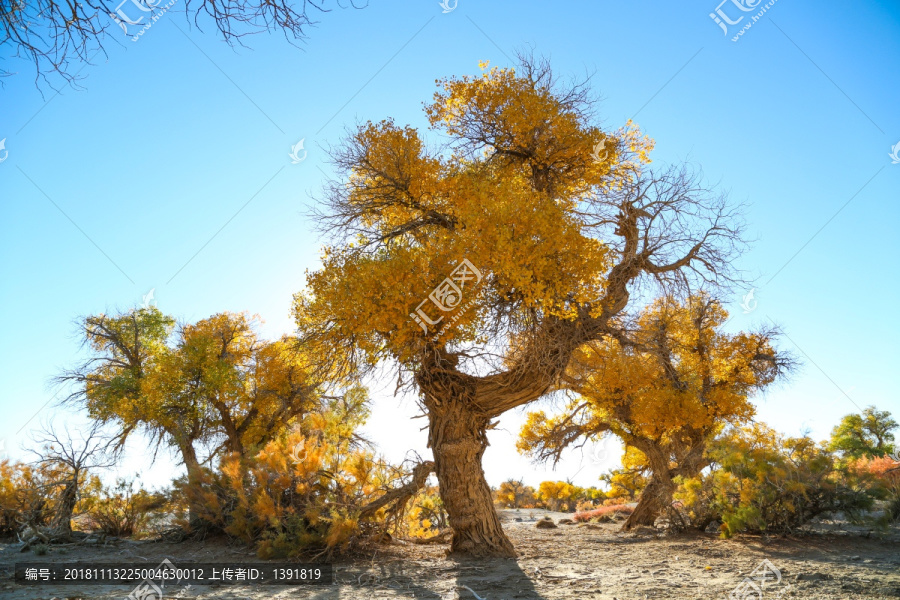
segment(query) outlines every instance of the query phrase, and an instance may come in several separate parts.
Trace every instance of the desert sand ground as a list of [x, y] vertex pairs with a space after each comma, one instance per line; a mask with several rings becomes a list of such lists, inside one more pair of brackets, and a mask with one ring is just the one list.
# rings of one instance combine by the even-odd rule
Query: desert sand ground
[[[743, 600], [773, 600], [779, 598], [828, 599], [877, 599], [900, 598], [900, 527], [882, 535], [836, 523], [820, 524], [813, 533], [788, 537], [745, 536], [725, 541], [712, 534], [661, 535], [650, 528], [631, 534], [620, 534], [618, 524], [561, 525], [554, 529], [537, 529], [534, 522], [548, 514], [555, 520], [571, 516], [539, 510], [503, 510], [500, 517], [520, 556], [516, 559], [458, 561], [445, 558], [446, 545], [414, 545], [396, 540], [379, 546], [371, 556], [335, 561], [335, 584], [327, 586], [235, 586], [167, 587], [164, 598], [233, 600], [244, 599], [374, 600], [380, 598], [418, 598], [440, 600], [494, 600], [597, 600], [733, 598]], [[13, 583], [13, 563], [29, 561], [82, 561], [137, 562], [155, 566], [166, 557], [172, 560], [261, 562], [250, 549], [220, 541], [182, 543], [113, 541], [101, 548], [59, 548], [42, 557], [20, 552], [17, 544], [0, 545], [0, 598], [12, 600], [89, 599], [125, 599], [134, 587], [70, 586], [26, 587]], [[781, 572], [779, 583], [771, 572], [761, 595], [750, 587], [739, 587], [765, 558]]]

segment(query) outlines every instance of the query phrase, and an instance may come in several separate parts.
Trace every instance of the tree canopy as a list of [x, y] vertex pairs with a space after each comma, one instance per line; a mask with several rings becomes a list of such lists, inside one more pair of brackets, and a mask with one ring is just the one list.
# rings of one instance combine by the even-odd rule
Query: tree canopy
[[[306, 413], [333, 403], [339, 398], [324, 396], [325, 382], [313, 380], [304, 365], [310, 363], [291, 337], [270, 341], [259, 339], [251, 319], [246, 314], [224, 313], [176, 328], [174, 319], [149, 306], [115, 315], [102, 314], [87, 317], [80, 323], [82, 336], [92, 356], [78, 367], [63, 374], [59, 382], [75, 384], [67, 401], [84, 406], [92, 419], [114, 428], [120, 448], [136, 430], [148, 434], [158, 448], [161, 443], [176, 449], [187, 467], [190, 480], [197, 482], [201, 464], [230, 452], [241, 456], [260, 449]], [[356, 406], [366, 398], [364, 390], [352, 387], [341, 401]]]
[[874, 458], [894, 453], [896, 448], [894, 444], [895, 437], [893, 431], [898, 428], [898, 423], [893, 419], [888, 411], [879, 411], [872, 405], [863, 410], [861, 414], [850, 414], [843, 417], [841, 421], [832, 431], [830, 446], [831, 450], [841, 452], [845, 457], [854, 458], [868, 457]]

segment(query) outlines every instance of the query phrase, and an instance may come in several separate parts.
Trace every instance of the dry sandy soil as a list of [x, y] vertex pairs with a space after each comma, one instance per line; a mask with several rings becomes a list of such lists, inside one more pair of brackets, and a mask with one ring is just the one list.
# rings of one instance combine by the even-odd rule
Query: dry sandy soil
[[[618, 524], [562, 525], [554, 529], [536, 529], [535, 521], [548, 514], [557, 520], [568, 515], [537, 510], [501, 511], [506, 530], [520, 555], [516, 560], [455, 561], [445, 558], [446, 546], [410, 544], [396, 541], [379, 546], [374, 555], [335, 563], [335, 584], [328, 586], [202, 586], [185, 590], [180, 586], [166, 588], [166, 598], [199, 599], [246, 599], [373, 600], [379, 598], [420, 598], [438, 600], [490, 600], [599, 600], [732, 598], [736, 600], [774, 600], [780, 598], [827, 599], [900, 599], [900, 527], [879, 536], [836, 524], [820, 525], [816, 533], [788, 538], [743, 537], [726, 541], [708, 534], [662, 536], [652, 529], [630, 534], [618, 534]], [[219, 541], [202, 543], [117, 542], [98, 548], [62, 548], [43, 556], [19, 552], [19, 545], [0, 545], [0, 598], [12, 600], [88, 599], [124, 599], [134, 587], [77, 586], [26, 587], [13, 583], [13, 565], [18, 561], [75, 561], [140, 562], [155, 567], [162, 559], [200, 561], [260, 562], [250, 550]], [[780, 583], [771, 573], [762, 594], [738, 587], [767, 558], [780, 572]]]

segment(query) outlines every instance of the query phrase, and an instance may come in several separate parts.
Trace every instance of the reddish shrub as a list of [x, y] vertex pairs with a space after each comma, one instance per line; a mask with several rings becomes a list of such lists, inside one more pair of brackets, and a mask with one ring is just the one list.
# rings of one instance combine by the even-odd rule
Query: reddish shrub
[[634, 507], [626, 505], [613, 505], [611, 506], [603, 506], [590, 511], [578, 512], [573, 517], [576, 522], [587, 522], [593, 519], [604, 520], [610, 520], [616, 516], [628, 517], [634, 511]]

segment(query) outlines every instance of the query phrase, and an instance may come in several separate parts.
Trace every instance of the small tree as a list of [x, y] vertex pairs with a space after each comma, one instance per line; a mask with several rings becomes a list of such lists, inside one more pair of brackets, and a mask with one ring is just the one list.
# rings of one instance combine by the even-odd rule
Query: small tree
[[537, 494], [538, 499], [547, 509], [552, 511], [569, 510], [574, 510], [578, 501], [582, 499], [584, 490], [568, 482], [560, 481], [544, 481], [539, 486]]
[[829, 446], [831, 450], [839, 452], [846, 458], [854, 459], [864, 457], [874, 458], [892, 454], [896, 448], [894, 444], [895, 438], [893, 431], [898, 428], [898, 423], [891, 416], [890, 412], [877, 410], [874, 406], [869, 406], [859, 414], [849, 414], [843, 417], [840, 423], [833, 429]]
[[359, 387], [347, 389], [344, 396], [325, 396], [320, 383], [312, 379], [303, 365], [308, 363], [294, 340], [288, 338], [272, 341], [259, 340], [251, 320], [244, 314], [222, 313], [175, 330], [175, 320], [154, 307], [130, 310], [117, 315], [93, 315], [80, 322], [84, 342], [91, 352], [90, 359], [59, 377], [59, 382], [75, 386], [66, 401], [86, 409], [91, 418], [115, 431], [118, 450], [136, 430], [147, 434], [156, 448], [164, 445], [175, 449], [186, 468], [189, 485], [199, 489], [204, 480], [203, 465], [227, 454], [252, 455], [304, 416], [330, 402], [365, 403], [366, 392]]
[[69, 432], [63, 435], [58, 434], [53, 426], [48, 423], [34, 438], [40, 449], [30, 451], [38, 457], [34, 464], [44, 475], [40, 484], [45, 494], [52, 489], [53, 509], [49, 523], [42, 527], [39, 522], [29, 521], [25, 523], [29, 533], [25, 544], [31, 543], [39, 539], [43, 541], [68, 541], [72, 535], [71, 521], [83, 489], [88, 482], [88, 471], [111, 467], [114, 463], [108, 452], [111, 439], [100, 432], [99, 427], [95, 425], [77, 439]]
[[627, 330], [611, 339], [584, 346], [567, 372], [566, 386], [579, 393], [563, 414], [549, 420], [543, 412], [530, 414], [519, 441], [519, 448], [540, 459], [558, 461], [564, 448], [610, 432], [621, 438], [628, 448], [637, 450], [628, 457], [637, 461], [628, 467], [649, 474], [637, 507], [623, 526], [626, 530], [638, 525], [650, 525], [671, 507], [676, 477], [693, 477], [709, 463], [705, 454], [707, 444], [725, 424], [743, 422], [754, 413], [748, 396], [772, 383], [791, 363], [790, 358], [774, 350], [775, 330], [729, 335], [720, 330], [728, 315], [718, 302], [706, 294], [693, 295], [683, 302], [662, 297], [643, 311]]
[[528, 506], [534, 506], [537, 500], [534, 488], [524, 484], [523, 480], [510, 479], [502, 482], [496, 493], [497, 502], [502, 506], [508, 508], [522, 508]]

